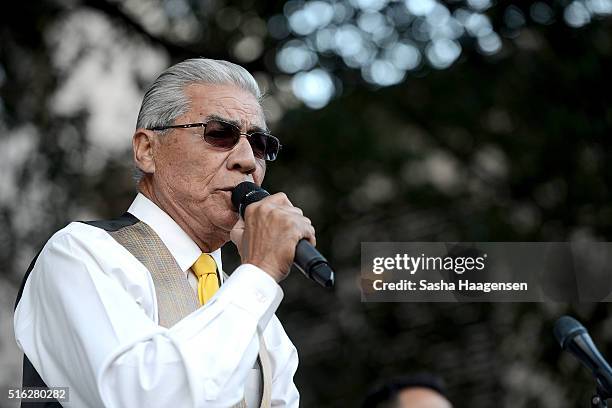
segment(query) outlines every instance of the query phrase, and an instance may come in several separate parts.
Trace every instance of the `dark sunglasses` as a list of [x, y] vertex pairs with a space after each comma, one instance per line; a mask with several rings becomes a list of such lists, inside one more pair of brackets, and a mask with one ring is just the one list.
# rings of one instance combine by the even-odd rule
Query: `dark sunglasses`
[[159, 131], [175, 128], [186, 128], [203, 127], [203, 132], [202, 137], [206, 142], [215, 147], [227, 150], [231, 149], [236, 146], [239, 140], [242, 135], [246, 136], [255, 157], [259, 159], [270, 161], [274, 161], [277, 157], [278, 153], [282, 146], [277, 138], [266, 132], [262, 132], [242, 133], [239, 127], [233, 124], [214, 119], [203, 123], [197, 123], [177, 125], [160, 126], [151, 128], [150, 130]]

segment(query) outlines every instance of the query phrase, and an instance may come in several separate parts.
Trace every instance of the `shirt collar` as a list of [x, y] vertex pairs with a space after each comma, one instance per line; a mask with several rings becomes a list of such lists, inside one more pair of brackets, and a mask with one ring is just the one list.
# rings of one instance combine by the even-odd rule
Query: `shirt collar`
[[[183, 272], [187, 272], [193, 264], [202, 253], [199, 247], [179, 225], [165, 212], [154, 203], [141, 193], [138, 193], [128, 210], [128, 212], [151, 227], [160, 238], [177, 262]], [[221, 248], [209, 253], [214, 259], [219, 270], [222, 271], [221, 254]]]

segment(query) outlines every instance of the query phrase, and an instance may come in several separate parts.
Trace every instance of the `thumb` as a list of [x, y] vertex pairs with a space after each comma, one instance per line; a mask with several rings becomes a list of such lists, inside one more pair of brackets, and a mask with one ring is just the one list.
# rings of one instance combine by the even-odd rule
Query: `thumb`
[[230, 232], [230, 240], [235, 244], [239, 251], [240, 252], [242, 248], [242, 241], [244, 233], [245, 224], [242, 218], [239, 218], [239, 219]]

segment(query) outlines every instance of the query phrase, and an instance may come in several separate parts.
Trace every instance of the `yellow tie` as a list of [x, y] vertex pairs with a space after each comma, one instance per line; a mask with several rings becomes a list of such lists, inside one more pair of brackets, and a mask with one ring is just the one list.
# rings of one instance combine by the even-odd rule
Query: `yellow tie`
[[212, 256], [208, 254], [202, 253], [193, 265], [192, 269], [198, 278], [198, 297], [200, 305], [204, 305], [216, 292], [219, 288], [219, 280], [218, 280], [216, 264]]

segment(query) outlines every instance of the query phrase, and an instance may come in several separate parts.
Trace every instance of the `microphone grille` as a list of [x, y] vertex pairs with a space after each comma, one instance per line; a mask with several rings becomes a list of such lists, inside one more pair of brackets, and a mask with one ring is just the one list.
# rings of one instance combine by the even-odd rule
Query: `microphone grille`
[[565, 349], [568, 342], [570, 340], [578, 334], [582, 334], [587, 332], [583, 325], [575, 319], [571, 317], [566, 315], [559, 318], [556, 322], [553, 329], [554, 335], [556, 339], [559, 343], [562, 349]]
[[240, 183], [233, 189], [231, 197], [231, 201], [237, 211], [239, 206], [243, 199], [249, 192], [258, 190], [260, 188], [256, 184], [251, 182], [246, 181]]
[[270, 195], [265, 189], [264, 189], [251, 182], [246, 181], [237, 185], [232, 192], [231, 199], [236, 211], [238, 211], [244, 218], [244, 209], [250, 204], [258, 201]]

